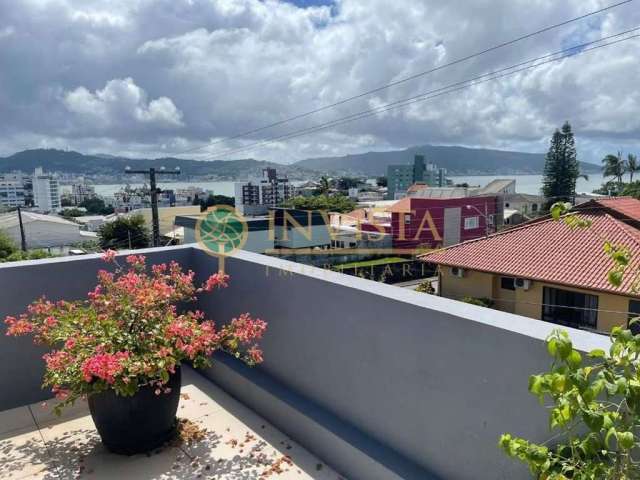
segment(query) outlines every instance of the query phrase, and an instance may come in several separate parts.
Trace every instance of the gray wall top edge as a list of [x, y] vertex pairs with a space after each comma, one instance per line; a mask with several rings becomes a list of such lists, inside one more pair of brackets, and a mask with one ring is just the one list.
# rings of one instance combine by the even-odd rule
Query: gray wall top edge
[[[364, 292], [440, 312], [463, 320], [476, 322], [543, 341], [558, 325], [504, 312], [468, 304], [458, 301], [432, 295], [425, 294], [333, 271], [246, 251], [238, 251], [230, 256], [231, 258], [278, 270], [282, 270]], [[561, 327], [568, 331], [576, 348], [582, 351], [587, 351], [597, 348], [609, 349], [610, 341], [606, 336], [567, 327]], [[89, 255], [60, 257], [0, 264], [1, 271], [27, 267], [72, 262], [90, 261], [101, 258], [101, 254], [90, 254]], [[143, 254], [165, 253], [189, 250], [195, 250], [209, 256], [197, 243], [177, 246], [152, 248], [128, 251], [124, 250], [118, 252], [119, 257], [130, 253]]]
[[[544, 321], [469, 304], [459, 301], [422, 293], [333, 271], [246, 251], [238, 251], [230, 256], [236, 259], [261, 265], [265, 267], [282, 270], [351, 288], [398, 301], [441, 312], [464, 320], [478, 322], [496, 328], [544, 341], [552, 331], [559, 328], [568, 331], [575, 347], [579, 350], [585, 352], [595, 349], [608, 349], [611, 341], [607, 336], [586, 331], [558, 325]], [[204, 250], [197, 244], [191, 244], [197, 250]]]
[[[90, 260], [101, 259], [103, 253], [90, 254], [74, 256], [68, 256], [47, 258], [35, 260], [29, 260], [0, 263], [0, 269], [8, 269], [50, 264], [54, 264], [68, 262], [78, 262]], [[143, 249], [131, 250], [117, 250], [117, 256], [120, 257], [132, 254], [141, 255], [180, 250], [189, 250], [193, 249], [194, 245], [179, 245], [181, 246], [155, 247]]]

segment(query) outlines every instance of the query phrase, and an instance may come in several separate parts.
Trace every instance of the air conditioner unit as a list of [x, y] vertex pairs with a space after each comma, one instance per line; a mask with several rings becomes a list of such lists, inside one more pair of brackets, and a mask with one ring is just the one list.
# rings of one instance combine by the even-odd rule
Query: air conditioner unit
[[529, 290], [531, 286], [531, 280], [522, 278], [516, 278], [514, 284], [515, 282], [515, 287], [521, 289], [525, 290]]
[[461, 268], [457, 267], [451, 267], [450, 271], [452, 275], [459, 278], [463, 278], [464, 276], [465, 270]]

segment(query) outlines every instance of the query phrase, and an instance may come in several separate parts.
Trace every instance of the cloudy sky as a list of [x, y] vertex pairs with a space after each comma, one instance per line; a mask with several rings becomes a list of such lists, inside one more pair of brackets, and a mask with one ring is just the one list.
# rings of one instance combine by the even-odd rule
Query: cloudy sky
[[227, 151], [428, 91], [554, 51], [640, 26], [640, 0], [602, 14], [329, 110], [225, 143], [220, 140], [314, 109], [449, 62], [538, 29], [616, 2], [611, 0], [291, 0], [0, 0], [0, 155], [28, 148], [50, 147], [147, 157], [173, 155], [213, 143], [183, 156], [197, 158], [255, 158], [289, 162], [302, 158], [397, 148], [429, 143], [544, 152], [553, 129], [567, 119], [574, 125], [582, 160], [598, 161], [604, 153], [620, 149], [640, 153], [640, 38], [580, 55], [530, 71], [310, 135], [232, 154]]

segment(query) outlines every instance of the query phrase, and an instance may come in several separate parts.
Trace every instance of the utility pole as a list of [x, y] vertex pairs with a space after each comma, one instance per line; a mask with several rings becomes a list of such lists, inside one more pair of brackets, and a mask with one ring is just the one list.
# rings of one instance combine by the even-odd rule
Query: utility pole
[[23, 222], [22, 217], [21, 208], [19, 205], [17, 208], [21, 238], [21, 249], [24, 253], [25, 252], [27, 251], [27, 247], [25, 234]]
[[484, 210], [485, 228], [485, 238], [489, 236], [489, 220], [487, 203], [485, 200], [484, 206]]
[[485, 238], [489, 236], [489, 222], [490, 218], [488, 214], [488, 208], [487, 203], [485, 200], [484, 207], [484, 213], [474, 205], [467, 205], [466, 208], [470, 210], [472, 209], [479, 213], [480, 215], [484, 217], [485, 225]]
[[159, 225], [158, 202], [158, 197], [159, 189], [157, 188], [156, 175], [180, 175], [180, 167], [176, 167], [173, 171], [166, 171], [164, 167], [161, 167], [157, 172], [155, 168], [151, 168], [147, 170], [132, 170], [131, 167], [126, 167], [125, 172], [127, 174], [138, 174], [149, 175], [150, 182], [151, 196], [152, 223], [153, 235], [153, 246], [156, 247], [160, 246], [160, 232]]

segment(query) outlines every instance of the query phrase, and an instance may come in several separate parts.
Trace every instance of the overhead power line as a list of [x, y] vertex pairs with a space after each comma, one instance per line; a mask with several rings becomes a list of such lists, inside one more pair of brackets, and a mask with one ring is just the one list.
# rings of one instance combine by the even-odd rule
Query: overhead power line
[[587, 13], [546, 27], [485, 49], [444, 64], [394, 81], [381, 86], [315, 109], [295, 115], [291, 117], [228, 137], [223, 138], [174, 154], [175, 156], [182, 155], [203, 149], [214, 145], [241, 138], [297, 120], [347, 103], [411, 81], [459, 64], [544, 33], [599, 14], [629, 3], [635, 0], [625, 0]]
[[574, 46], [549, 54], [512, 65], [507, 67], [454, 83], [404, 99], [389, 103], [326, 122], [240, 147], [214, 153], [205, 159], [211, 160], [220, 159], [229, 155], [235, 154], [280, 141], [287, 140], [366, 118], [381, 113], [432, 99], [506, 77], [564, 59], [640, 37], [640, 33], [600, 45], [594, 45], [602, 42], [638, 31], [640, 26], [632, 29], [589, 42]]

